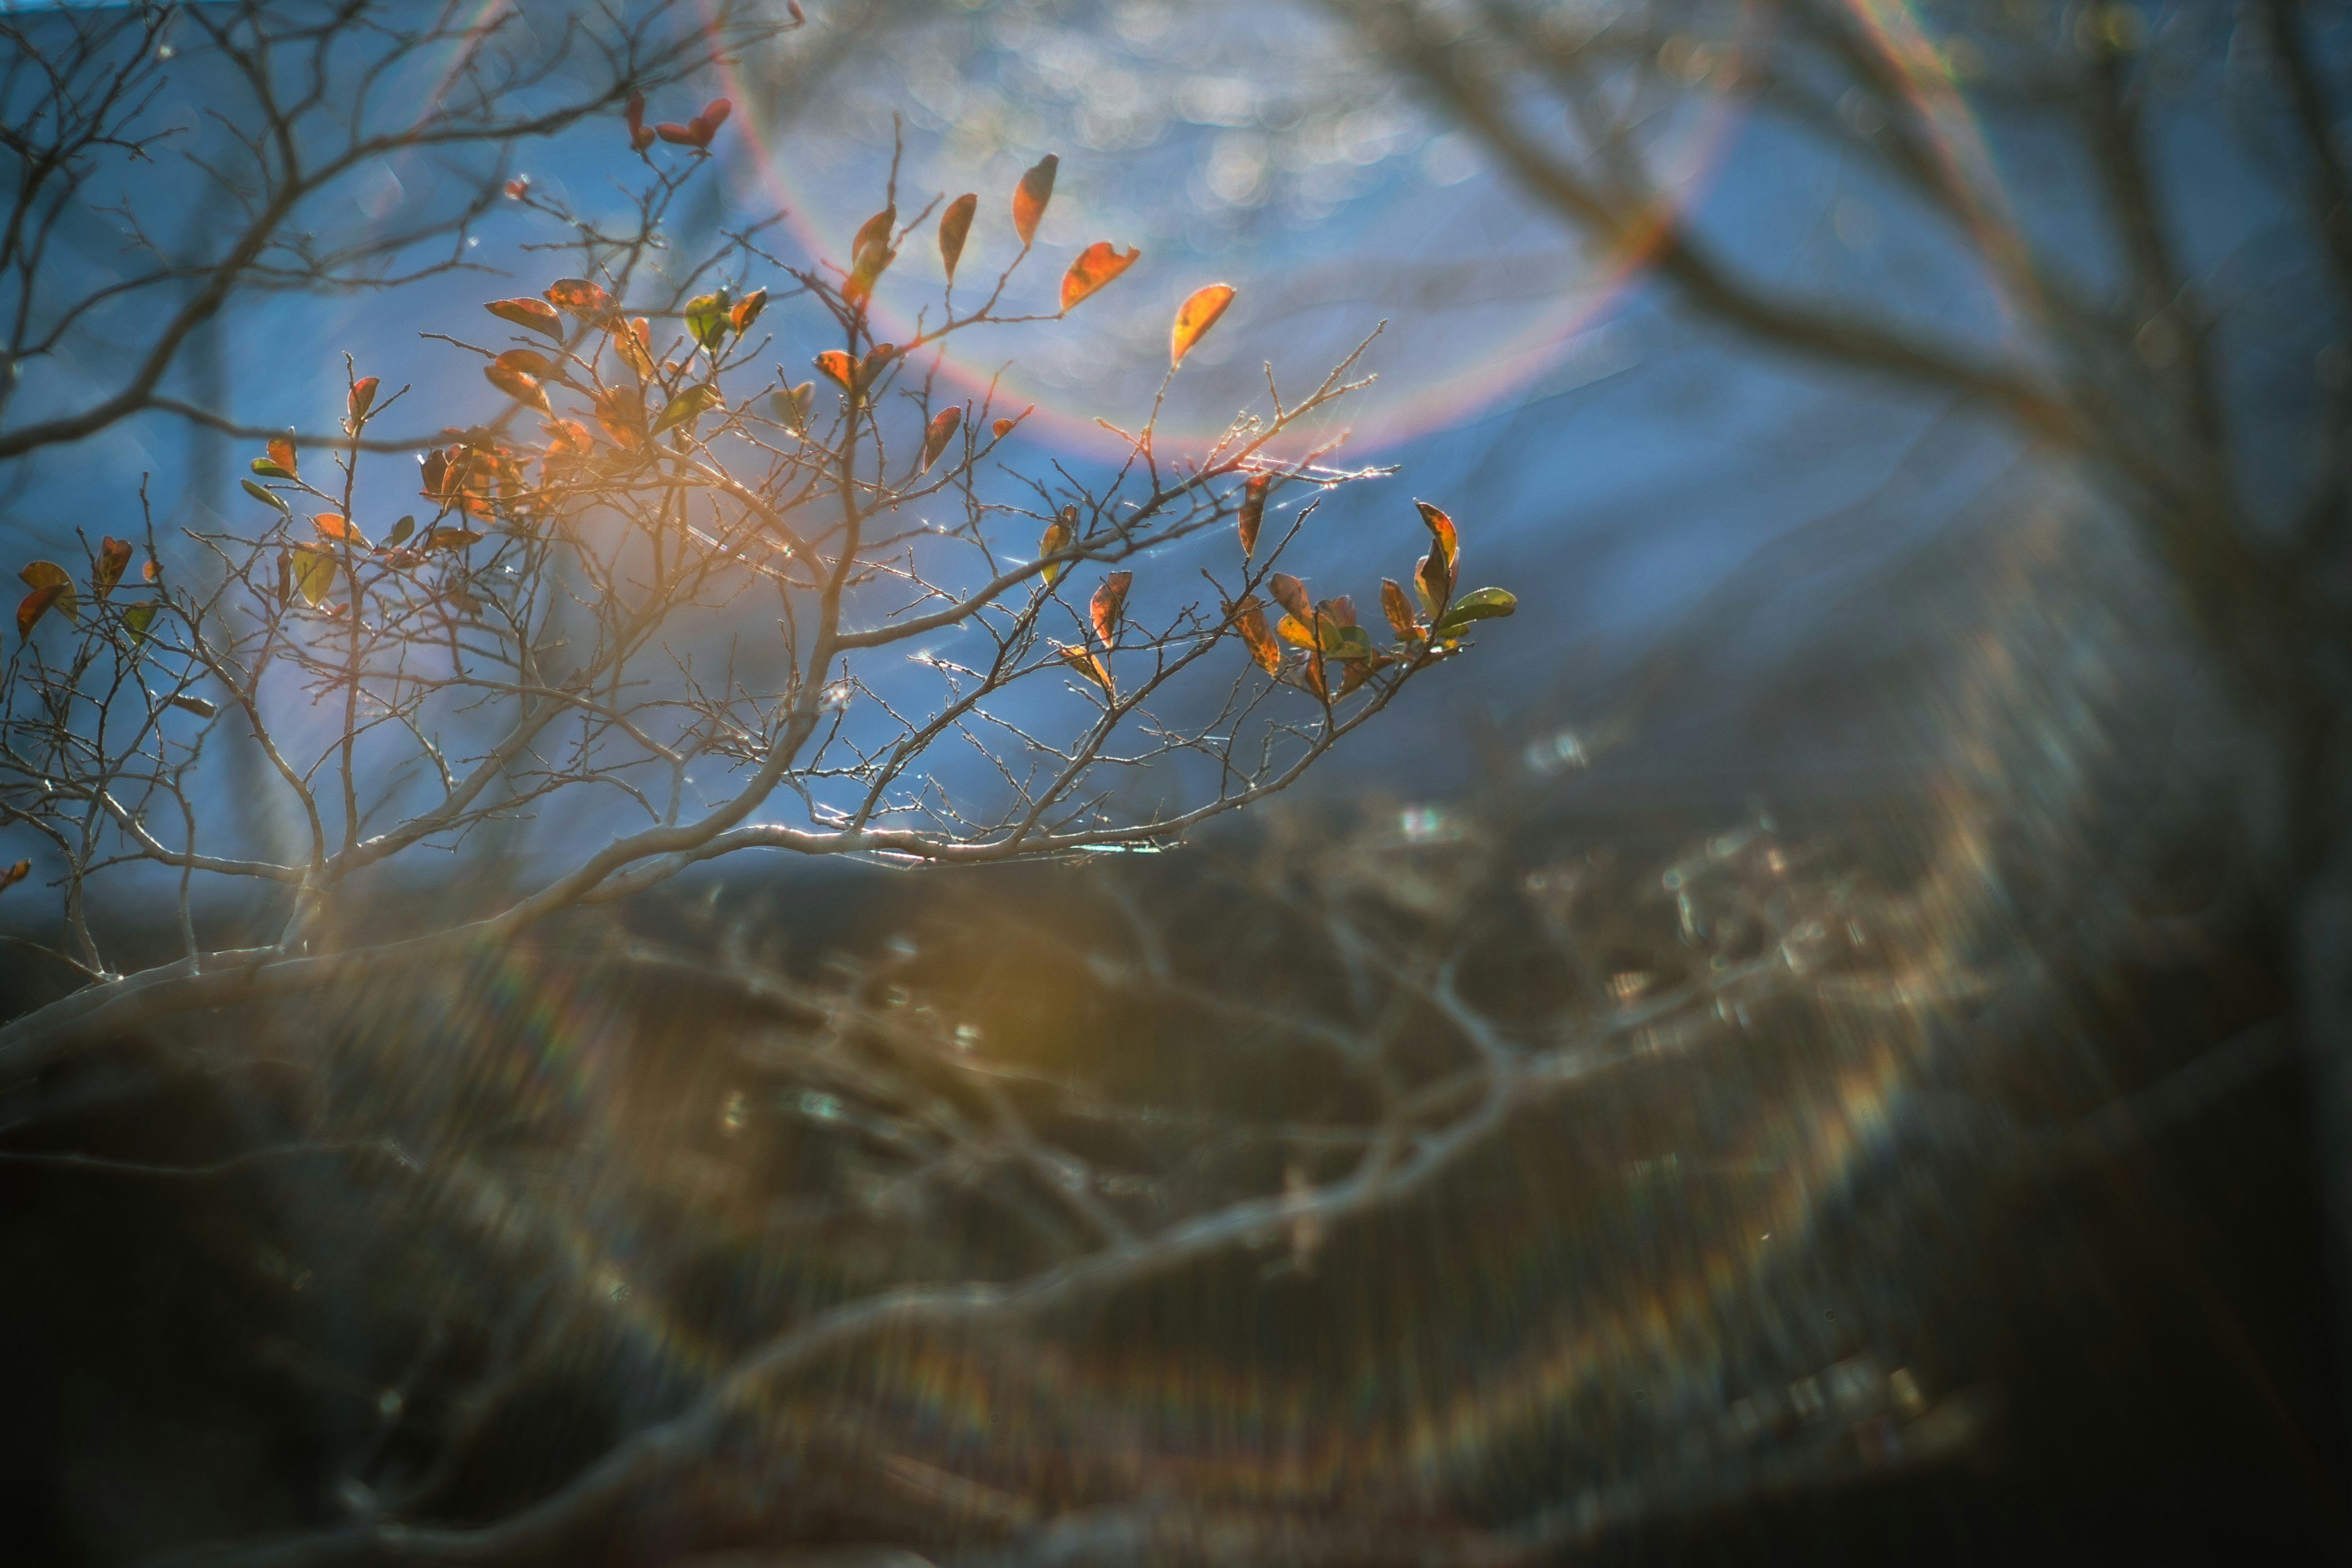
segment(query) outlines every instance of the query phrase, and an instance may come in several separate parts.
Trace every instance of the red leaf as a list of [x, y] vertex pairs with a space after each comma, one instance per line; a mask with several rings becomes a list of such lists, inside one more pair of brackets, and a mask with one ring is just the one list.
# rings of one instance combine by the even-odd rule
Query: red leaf
[[376, 376], [367, 376], [360, 379], [352, 384], [349, 396], [349, 418], [354, 424], [363, 419], [372, 406], [380, 384]]

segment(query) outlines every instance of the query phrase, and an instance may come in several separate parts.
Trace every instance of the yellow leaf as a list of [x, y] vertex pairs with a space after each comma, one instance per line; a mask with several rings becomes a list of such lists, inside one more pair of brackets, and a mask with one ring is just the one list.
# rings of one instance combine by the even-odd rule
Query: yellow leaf
[[1052, 195], [1058, 164], [1058, 155], [1049, 153], [1024, 174], [1013, 195], [1012, 211], [1016, 233], [1025, 250], [1033, 242], [1035, 232]]
[[940, 218], [938, 230], [938, 242], [948, 279], [951, 283], [966, 241], [978, 201], [977, 194], [966, 193], [950, 204]]
[[1449, 515], [1442, 510], [1428, 502], [1416, 500], [1415, 505], [1423, 520], [1432, 534], [1438, 551], [1442, 553], [1449, 579], [1455, 574], [1458, 564], [1458, 542], [1456, 529]]
[[324, 544], [303, 543], [294, 546], [291, 552], [294, 585], [307, 605], [315, 606], [321, 603], [332, 589], [338, 569], [337, 558], [331, 548]]
[[1234, 296], [1234, 289], [1223, 282], [1207, 286], [1192, 293], [1179, 309], [1171, 327], [1171, 367], [1178, 364], [1191, 349], [1224, 312]]
[[31, 868], [29, 859], [21, 859], [5, 868], [4, 871], [0, 871], [0, 890], [4, 890], [26, 878]]
[[1066, 312], [1119, 276], [1139, 257], [1139, 249], [1130, 246], [1123, 256], [1117, 252], [1108, 241], [1097, 241], [1078, 256], [1068, 267], [1061, 282], [1060, 309]]
[[1255, 662], [1270, 676], [1278, 674], [1282, 657], [1279, 646], [1273, 633], [1269, 630], [1262, 605], [1254, 596], [1244, 600], [1233, 617]]
[[[1055, 519], [1048, 525], [1039, 542], [1038, 554], [1041, 559], [1051, 556], [1069, 547], [1076, 540], [1077, 513], [1075, 504], [1065, 507]], [[1049, 586], [1061, 573], [1066, 563], [1051, 563], [1044, 567], [1042, 580]]]

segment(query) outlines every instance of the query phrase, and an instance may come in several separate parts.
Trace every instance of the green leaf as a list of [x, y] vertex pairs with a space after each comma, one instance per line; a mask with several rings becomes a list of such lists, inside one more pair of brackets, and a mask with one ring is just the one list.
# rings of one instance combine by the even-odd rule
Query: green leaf
[[1486, 587], [1466, 594], [1452, 606], [1433, 629], [1435, 636], [1444, 637], [1455, 635], [1476, 620], [1509, 616], [1516, 609], [1516, 595], [1497, 587]]
[[121, 620], [135, 641], [144, 641], [159, 607], [152, 602], [128, 606], [122, 612]]
[[[273, 508], [282, 514], [290, 516], [290, 510], [288, 502], [275, 492], [250, 479], [243, 479], [240, 483], [245, 491], [256, 499]], [[268, 459], [260, 459], [256, 462], [255, 467], [259, 469]]]
[[413, 515], [404, 515], [395, 523], [387, 537], [387, 545], [394, 547], [403, 544], [413, 533], [415, 520]]
[[[268, 478], [292, 480], [296, 475], [270, 458], [259, 458], [251, 460], [250, 467], [253, 473]], [[248, 483], [247, 489], [256, 489]]]
[[731, 300], [727, 290], [721, 290], [689, 300], [686, 308], [686, 321], [690, 334], [704, 349], [715, 349], [724, 340], [731, 324], [730, 314]]
[[1329, 657], [1343, 660], [1366, 660], [1374, 657], [1375, 650], [1368, 632], [1358, 626], [1341, 626], [1326, 625], [1322, 628], [1322, 651]]
[[723, 406], [719, 390], [707, 383], [688, 388], [667, 405], [651, 426], [648, 434], [657, 436], [677, 426], [689, 422], [715, 406]]

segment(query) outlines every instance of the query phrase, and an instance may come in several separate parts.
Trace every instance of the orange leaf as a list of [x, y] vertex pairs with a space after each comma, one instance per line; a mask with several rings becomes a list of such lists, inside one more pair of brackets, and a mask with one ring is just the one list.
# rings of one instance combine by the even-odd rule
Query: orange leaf
[[862, 224], [854, 237], [851, 251], [853, 265], [863, 265], [870, 253], [890, 251], [889, 239], [896, 224], [897, 210], [894, 205], [873, 215]]
[[372, 406], [380, 384], [377, 376], [362, 377], [352, 384], [349, 395], [349, 418], [354, 424], [363, 419]]
[[597, 421], [615, 445], [626, 448], [635, 448], [645, 441], [645, 413], [642, 400], [635, 393], [621, 387], [612, 387], [596, 395], [592, 405]]
[[966, 242], [978, 201], [976, 194], [967, 193], [950, 204], [940, 218], [938, 232], [938, 242], [948, 279], [951, 282]]
[[1108, 574], [1091, 597], [1089, 607], [1090, 619], [1097, 637], [1107, 647], [1116, 643], [1123, 605], [1132, 582], [1132, 572], [1121, 571]]
[[619, 356], [643, 380], [651, 380], [654, 374], [654, 364], [650, 351], [649, 323], [645, 317], [636, 317], [623, 325], [615, 325], [611, 333], [614, 348]]
[[927, 470], [952, 439], [961, 424], [963, 409], [958, 405], [944, 409], [933, 416], [927, 426], [919, 470]]
[[1240, 630], [1253, 659], [1270, 676], [1278, 674], [1282, 657], [1279, 644], [1268, 627], [1263, 608], [1254, 596], [1244, 600], [1234, 618]]
[[103, 600], [126, 572], [134, 550], [130, 541], [102, 535], [98, 559], [93, 569], [92, 584], [96, 598]]
[[1265, 500], [1270, 482], [1269, 475], [1254, 475], [1246, 481], [1239, 514], [1238, 535], [1245, 558], [1253, 558], [1262, 522]]
[[495, 363], [485, 367], [485, 376], [496, 386], [518, 402], [552, 415], [552, 409], [538, 379], [530, 374]]
[[1421, 635], [1421, 626], [1402, 588], [1393, 579], [1382, 578], [1381, 601], [1383, 612], [1399, 641], [1412, 640]]
[[992, 431], [994, 438], [1001, 440], [1015, 427], [1016, 420], [1005, 417], [999, 417], [992, 422]]
[[1456, 574], [1458, 563], [1458, 541], [1455, 526], [1447, 513], [1431, 503], [1416, 500], [1415, 505], [1444, 558], [1449, 580]]
[[730, 312], [730, 321], [736, 332], [740, 334], [749, 329], [763, 310], [768, 300], [768, 291], [763, 288], [754, 290], [734, 304]]
[[276, 437], [268, 439], [267, 446], [268, 459], [283, 471], [285, 478], [295, 478], [298, 472], [298, 457], [296, 446], [290, 437]]
[[65, 591], [64, 584], [51, 584], [35, 589], [19, 603], [16, 618], [21, 639], [28, 639], [33, 627]]
[[731, 100], [721, 98], [708, 103], [697, 119], [713, 132], [723, 124], [731, 113]]
[[1024, 249], [1033, 243], [1035, 231], [1052, 196], [1058, 163], [1058, 155], [1048, 153], [1023, 174], [1013, 195], [1012, 208], [1014, 227]]
[[600, 318], [610, 310], [612, 303], [609, 294], [593, 281], [581, 279], [560, 279], [544, 290], [545, 298], [561, 310], [583, 318]]
[[1228, 284], [1217, 283], [1206, 286], [1192, 294], [1179, 309], [1171, 327], [1171, 367], [1179, 363], [1195, 343], [1219, 319], [1230, 304], [1235, 290]]
[[[37, 595], [43, 590], [55, 589], [31, 614], [35, 621], [53, 605], [70, 619], [79, 619], [79, 597], [69, 574], [58, 563], [45, 560], [36, 560], [26, 563], [19, 572], [20, 579]], [[24, 624], [25, 606], [20, 605], [20, 631]]]
[[1419, 560], [1415, 575], [1415, 586], [1425, 613], [1433, 619], [1442, 616], [1451, 599], [1452, 574], [1436, 549], [1433, 550]]
[[1287, 574], [1274, 573], [1269, 580], [1268, 588], [1284, 609], [1302, 622], [1310, 622], [1314, 616], [1302, 582]]
[[487, 302], [484, 309], [501, 319], [561, 341], [563, 335], [562, 324], [554, 309], [544, 301], [527, 297]]
[[0, 890], [4, 890], [26, 878], [31, 868], [29, 859], [21, 859], [0, 870]]
[[536, 351], [525, 348], [518, 348], [498, 354], [492, 362], [495, 365], [535, 378], [559, 378], [561, 374], [556, 364]]
[[[1069, 547], [1076, 540], [1077, 514], [1075, 504], [1066, 506], [1047, 527], [1039, 541], [1038, 554], [1041, 559], [1051, 556]], [[1053, 563], [1045, 566], [1042, 574], [1043, 581], [1050, 586], [1066, 563]]]
[[152, 583], [158, 581], [162, 574], [161, 563], [152, 557], [143, 563], [142, 571], [142, 578], [145, 582]]
[[1108, 670], [1097, 655], [1084, 647], [1056, 646], [1058, 655], [1076, 668], [1079, 672], [1094, 681], [1108, 695], [1116, 695]]
[[368, 549], [368, 542], [343, 515], [331, 513], [315, 514], [312, 520], [314, 529], [322, 540], [354, 546], [361, 549]]
[[847, 353], [839, 350], [828, 350], [818, 354], [814, 359], [815, 367], [847, 391], [851, 387], [855, 368]]
[[1139, 249], [1130, 246], [1122, 257], [1108, 241], [1097, 241], [1071, 263], [1061, 282], [1060, 309], [1066, 311], [1117, 278], [1139, 257]]
[[655, 133], [662, 140], [676, 144], [690, 146], [698, 149], [707, 148], [711, 136], [711, 131], [698, 117], [685, 124], [671, 122], [660, 122], [654, 127]]

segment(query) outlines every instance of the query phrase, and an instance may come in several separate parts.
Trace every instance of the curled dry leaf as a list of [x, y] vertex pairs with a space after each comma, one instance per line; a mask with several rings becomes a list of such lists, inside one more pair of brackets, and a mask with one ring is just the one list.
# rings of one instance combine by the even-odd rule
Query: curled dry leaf
[[484, 308], [499, 318], [561, 341], [563, 335], [562, 323], [555, 310], [543, 300], [525, 297], [488, 302]]
[[1122, 256], [1107, 241], [1097, 241], [1079, 255], [1066, 269], [1060, 286], [1060, 309], [1066, 312], [1119, 276], [1140, 256], [1139, 248], [1130, 246]]
[[1088, 648], [1056, 645], [1056, 654], [1101, 688], [1107, 695], [1115, 696], [1115, 689], [1108, 668], [1098, 656]]
[[1433, 539], [1435, 548], [1443, 554], [1449, 574], [1453, 573], [1458, 562], [1458, 539], [1455, 526], [1448, 514], [1431, 503], [1416, 500], [1414, 504]]
[[517, 402], [551, 415], [553, 410], [537, 377], [500, 363], [494, 363], [485, 367], [485, 376], [497, 387]]
[[372, 407], [380, 384], [379, 377], [368, 376], [354, 381], [350, 390], [348, 404], [348, 419], [354, 426], [364, 419]]
[[215, 704], [203, 698], [183, 692], [174, 694], [167, 700], [169, 705], [205, 719], [211, 719], [217, 715], [218, 710]]
[[1171, 325], [1171, 367], [1178, 365], [1196, 342], [1216, 321], [1230, 305], [1235, 291], [1229, 284], [1215, 283], [1196, 290], [1181, 306]]
[[1108, 574], [1089, 601], [1089, 617], [1097, 637], [1107, 647], [1115, 644], [1126, 599], [1132, 582], [1132, 572], [1119, 571]]
[[1245, 483], [1238, 519], [1238, 537], [1246, 559], [1254, 558], [1255, 545], [1260, 532], [1265, 499], [1270, 483], [1270, 476], [1260, 474], [1250, 477]]
[[938, 228], [938, 244], [948, 279], [951, 283], [967, 239], [978, 200], [976, 193], [966, 193], [949, 205], [940, 218]]
[[1024, 249], [1033, 244], [1035, 232], [1053, 194], [1058, 164], [1058, 154], [1048, 153], [1023, 174], [1013, 197], [1012, 214], [1016, 233]]
[[961, 425], [963, 411], [960, 405], [939, 411], [928, 423], [922, 447], [919, 471], [928, 470], [952, 439]]
[[1242, 601], [1233, 617], [1242, 635], [1253, 660], [1270, 676], [1278, 675], [1282, 656], [1278, 642], [1268, 626], [1264, 610], [1259, 601], [1252, 596]]
[[632, 150], [641, 153], [651, 145], [656, 138], [654, 131], [644, 124], [645, 100], [642, 92], [633, 92], [627, 101], [625, 111]]
[[91, 579], [94, 596], [102, 602], [127, 571], [134, 550], [131, 542], [109, 536], [102, 536]]
[[[1077, 508], [1073, 504], [1065, 507], [1045, 531], [1039, 542], [1038, 554], [1041, 559], [1052, 556], [1069, 547], [1076, 539]], [[1044, 582], [1050, 586], [1064, 569], [1065, 563], [1056, 563], [1046, 564], [1041, 574]]]

